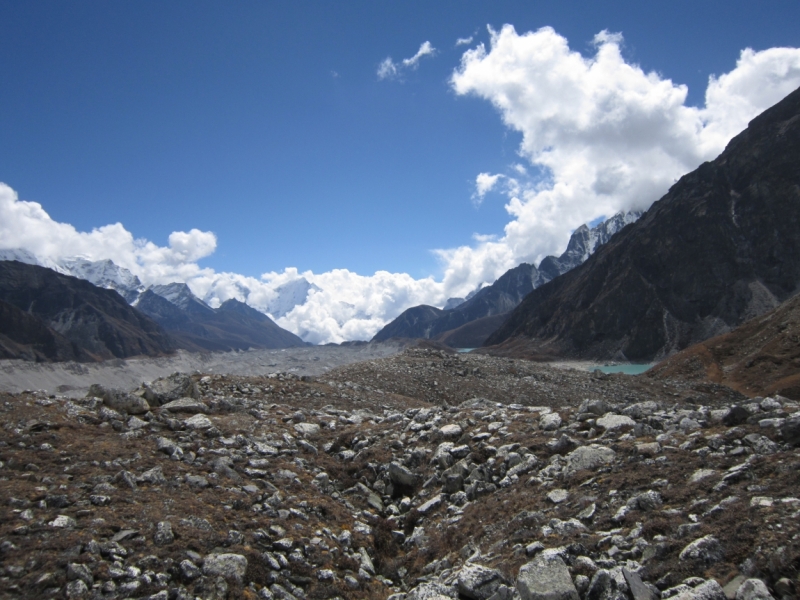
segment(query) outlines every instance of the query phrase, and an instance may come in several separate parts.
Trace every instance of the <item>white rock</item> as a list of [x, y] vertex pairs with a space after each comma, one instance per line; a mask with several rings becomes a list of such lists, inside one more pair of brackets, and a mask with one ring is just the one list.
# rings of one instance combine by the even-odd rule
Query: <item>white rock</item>
[[635, 422], [631, 417], [623, 415], [619, 415], [611, 413], [607, 413], [596, 421], [597, 426], [606, 430], [607, 431], [613, 431], [625, 429], [631, 429], [635, 426]]
[[696, 483], [704, 479], [718, 475], [718, 471], [711, 469], [698, 469], [691, 475], [689, 479], [689, 483]]
[[558, 504], [565, 501], [569, 496], [568, 491], [563, 489], [556, 489], [549, 492], [546, 496], [547, 500], [548, 500], [554, 504]]
[[294, 429], [302, 435], [307, 436], [312, 436], [318, 434], [320, 430], [320, 425], [313, 423], [302, 422], [294, 424]]
[[52, 527], [57, 528], [61, 528], [70, 529], [76, 527], [77, 523], [75, 519], [65, 515], [58, 515], [54, 520], [48, 523]]
[[248, 562], [245, 556], [237, 554], [224, 554], [213, 554], [206, 556], [203, 565], [203, 574], [214, 577], [220, 576], [227, 579], [240, 582], [244, 576], [246, 571]]
[[440, 428], [439, 430], [442, 436], [446, 439], [458, 439], [462, 435], [463, 431], [461, 427], [457, 424], [447, 424]]
[[540, 418], [539, 423], [540, 428], [545, 431], [550, 431], [558, 429], [562, 423], [562, 419], [558, 413], [551, 413], [544, 415]]
[[201, 430], [206, 429], [210, 429], [213, 425], [209, 418], [202, 414], [197, 414], [183, 421], [188, 428], [193, 429]]
[[567, 463], [565, 469], [567, 473], [573, 473], [582, 470], [591, 470], [612, 463], [616, 455], [612, 449], [603, 446], [595, 445], [578, 447], [566, 457]]

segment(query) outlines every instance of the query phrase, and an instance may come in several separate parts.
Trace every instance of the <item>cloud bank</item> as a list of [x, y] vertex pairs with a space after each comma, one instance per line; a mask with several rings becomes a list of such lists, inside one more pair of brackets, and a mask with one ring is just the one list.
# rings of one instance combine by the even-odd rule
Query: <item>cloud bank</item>
[[[466, 51], [449, 81], [455, 94], [480, 97], [495, 107], [507, 128], [522, 133], [519, 155], [504, 173], [477, 173], [471, 211], [492, 191], [505, 195], [509, 221], [500, 235], [475, 233], [471, 245], [435, 250], [444, 271], [440, 280], [380, 271], [370, 276], [339, 269], [324, 273], [300, 272], [293, 268], [252, 277], [202, 267], [197, 263], [214, 252], [218, 242], [215, 234], [194, 229], [170, 234], [167, 247], [136, 237], [118, 222], [81, 233], [70, 224], [55, 222], [39, 203], [20, 200], [13, 188], [0, 183], [0, 249], [24, 248], [46, 262], [80, 255], [92, 260], [110, 259], [137, 275], [145, 285], [185, 281], [195, 294], [214, 306], [235, 297], [266, 313], [282, 289], [303, 278], [313, 285], [305, 302], [277, 319], [278, 323], [313, 344], [370, 338], [386, 323], [408, 307], [420, 304], [442, 306], [449, 297], [462, 297], [483, 282], [489, 282], [520, 262], [537, 262], [546, 255], [562, 252], [574, 227], [623, 210], [645, 209], [662, 195], [678, 177], [719, 154], [731, 137], [746, 127], [749, 120], [800, 86], [800, 49], [775, 47], [761, 52], [743, 49], [733, 71], [710, 78], [702, 107], [686, 106], [687, 88], [626, 62], [621, 53], [622, 35], [602, 32], [594, 38], [594, 53], [587, 57], [570, 49], [567, 40], [548, 27], [520, 35], [509, 24], [498, 31], [490, 30], [491, 42]], [[377, 72], [381, 79], [398, 77], [404, 69], [412, 69], [436, 50], [426, 41], [414, 56], [396, 63], [388, 58]]]
[[[749, 120], [800, 86], [800, 49], [774, 48], [760, 52], [744, 49], [732, 72], [710, 78], [703, 107], [686, 106], [687, 87], [626, 62], [621, 53], [622, 36], [604, 31], [594, 37], [595, 54], [585, 57], [569, 48], [567, 40], [549, 27], [519, 35], [510, 24], [497, 31], [490, 29], [490, 48], [481, 45], [465, 52], [450, 81], [456, 95], [472, 95], [489, 101], [500, 114], [506, 127], [523, 134], [518, 154], [530, 164], [535, 176], [525, 176], [525, 169], [511, 164], [503, 183], [508, 199], [505, 207], [510, 217], [502, 236], [476, 245], [438, 251], [446, 266], [445, 283], [465, 277], [469, 272], [491, 273], [495, 268], [506, 269], [522, 262], [536, 262], [565, 245], [571, 231], [579, 225], [624, 210], [643, 210], [660, 198], [679, 177], [718, 155], [733, 136], [745, 128]], [[473, 198], [479, 200], [498, 183], [500, 175], [478, 174]]]

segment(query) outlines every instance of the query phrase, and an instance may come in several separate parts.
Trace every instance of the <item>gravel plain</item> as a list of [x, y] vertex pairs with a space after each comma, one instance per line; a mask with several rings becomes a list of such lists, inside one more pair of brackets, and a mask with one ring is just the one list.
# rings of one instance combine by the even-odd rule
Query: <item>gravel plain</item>
[[303, 348], [207, 353], [193, 353], [182, 351], [170, 356], [111, 360], [98, 363], [36, 363], [18, 360], [0, 360], [0, 391], [18, 393], [27, 390], [35, 390], [77, 398], [85, 395], [91, 385], [96, 383], [110, 387], [130, 389], [175, 372], [259, 376], [280, 372], [316, 376], [342, 365], [391, 356], [403, 350], [403, 344], [394, 342], [350, 346], [311, 346]]

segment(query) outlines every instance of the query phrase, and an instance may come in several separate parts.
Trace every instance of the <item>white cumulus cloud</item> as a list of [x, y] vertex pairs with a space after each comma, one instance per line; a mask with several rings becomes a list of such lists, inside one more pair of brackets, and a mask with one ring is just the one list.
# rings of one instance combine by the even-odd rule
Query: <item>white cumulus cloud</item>
[[[538, 175], [506, 185], [509, 199], [505, 207], [511, 217], [501, 237], [486, 243], [439, 251], [445, 266], [445, 281], [454, 283], [475, 269], [486, 274], [494, 265], [500, 272], [522, 262], [535, 262], [564, 248], [571, 231], [582, 223], [623, 210], [645, 209], [666, 192], [676, 179], [719, 154], [731, 137], [746, 127], [749, 120], [800, 86], [800, 49], [774, 48], [760, 52], [744, 49], [733, 71], [710, 79], [704, 107], [686, 106], [688, 88], [627, 62], [621, 52], [622, 34], [601, 32], [594, 39], [595, 53], [588, 57], [570, 49], [567, 40], [549, 27], [521, 34], [508, 24], [499, 31], [490, 29], [490, 48], [482, 44], [465, 52], [450, 81], [457, 95], [473, 95], [489, 101], [500, 114], [506, 127], [522, 134], [519, 153]], [[479, 173], [476, 192], [496, 182]], [[522, 176], [526, 170], [510, 164], [509, 171]]]
[[473, 36], [468, 36], [470, 37], [458, 38], [455, 44], [456, 47], [463, 45], [467, 45], [471, 44], [473, 40]]
[[415, 55], [409, 58], [403, 59], [398, 63], [390, 57], [385, 58], [379, 65], [377, 71], [377, 75], [379, 80], [400, 78], [404, 70], [409, 69], [414, 70], [418, 68], [420, 60], [426, 56], [432, 56], [436, 54], [436, 50], [429, 41], [425, 41], [421, 45], [419, 49]]
[[482, 202], [486, 194], [492, 190], [503, 176], [502, 174], [491, 174], [486, 172], [482, 172], [477, 175], [475, 183], [475, 191], [473, 195], [473, 201], [478, 205]]
[[[136, 237], [118, 222], [82, 233], [70, 224], [54, 221], [39, 203], [20, 200], [13, 189], [0, 182], [0, 249], [23, 248], [49, 262], [79, 255], [92, 260], [110, 259], [136, 274], [145, 285], [185, 281], [194, 293], [215, 307], [233, 297], [265, 312], [275, 303], [279, 288], [297, 288], [301, 277], [312, 284], [305, 302], [280, 317], [277, 323], [311, 342], [320, 343], [371, 338], [382, 326], [409, 307], [420, 304], [442, 306], [448, 297], [463, 297], [483, 282], [491, 282], [511, 267], [564, 251], [570, 232], [579, 225], [622, 210], [648, 208], [679, 177], [720, 152], [731, 137], [746, 127], [749, 120], [800, 86], [800, 49], [774, 48], [762, 51], [743, 50], [733, 70], [710, 78], [703, 107], [686, 106], [687, 88], [627, 62], [621, 54], [622, 35], [602, 32], [596, 36], [591, 57], [569, 49], [568, 41], [549, 27], [520, 35], [509, 25], [498, 31], [490, 30], [491, 43], [465, 51], [450, 81], [456, 94], [477, 96], [491, 102], [508, 128], [523, 134], [518, 156], [505, 173], [480, 172], [476, 177], [473, 201], [496, 189], [507, 195], [509, 221], [502, 232], [476, 232], [469, 243], [459, 247], [434, 250], [442, 264], [443, 277], [416, 279], [407, 274], [381, 271], [364, 276], [342, 268], [319, 274], [290, 268], [253, 277], [201, 267], [198, 262], [215, 251], [218, 241], [213, 233], [196, 229], [171, 233], [166, 247]], [[379, 78], [394, 78], [436, 51], [427, 41], [414, 56], [395, 64], [390, 58], [380, 65]]]

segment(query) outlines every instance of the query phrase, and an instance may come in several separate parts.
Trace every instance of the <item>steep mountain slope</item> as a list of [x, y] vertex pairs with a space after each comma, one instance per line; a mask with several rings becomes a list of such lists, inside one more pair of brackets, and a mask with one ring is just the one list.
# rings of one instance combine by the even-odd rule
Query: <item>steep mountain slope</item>
[[428, 305], [420, 305], [408, 309], [383, 328], [373, 337], [372, 341], [384, 341], [394, 337], [417, 338], [430, 338], [434, 324], [446, 313], [442, 310]]
[[692, 344], [730, 330], [747, 319], [770, 310], [797, 291], [800, 276], [800, 89], [752, 121], [747, 129], [733, 139], [719, 157], [680, 179], [639, 221], [621, 232], [579, 267], [535, 290], [523, 301], [504, 325], [487, 340], [486, 345], [505, 344], [496, 351], [567, 356], [648, 360], [669, 355]]
[[800, 401], [800, 296], [794, 296], [776, 309], [762, 316], [752, 319], [730, 332], [693, 345], [660, 363], [647, 372], [647, 376], [653, 379], [705, 380], [725, 385], [750, 396], [769, 396], [777, 394]]
[[186, 284], [171, 284], [167, 286], [154, 286], [143, 293], [139, 298], [136, 305], [137, 309], [149, 316], [167, 330], [182, 348], [189, 350], [226, 351], [234, 349], [299, 347], [306, 345], [299, 337], [281, 328], [265, 315], [241, 302], [232, 299], [224, 303], [216, 310], [209, 307], [191, 293]]
[[0, 301], [0, 358], [7, 359], [21, 359], [38, 362], [49, 361], [74, 361], [91, 359], [87, 355], [74, 345], [66, 338], [53, 329], [49, 327], [40, 319], [7, 302]]
[[154, 321], [130, 307], [120, 295], [113, 291], [99, 288], [84, 280], [61, 274], [46, 268], [14, 261], [0, 261], [0, 299], [4, 302], [0, 332], [5, 338], [6, 353], [22, 358], [61, 360], [99, 360], [140, 355], [158, 355], [172, 352], [175, 348], [168, 336]]
[[593, 228], [583, 225], [573, 232], [566, 251], [559, 257], [549, 256], [542, 260], [539, 268], [531, 264], [523, 263], [505, 273], [492, 284], [472, 293], [463, 303], [456, 299], [450, 299], [447, 305], [455, 308], [442, 310], [427, 306], [418, 306], [408, 309], [387, 325], [373, 337], [373, 341], [384, 341], [392, 337], [449, 339], [448, 344], [454, 347], [455, 342], [468, 343], [465, 347], [481, 346], [487, 336], [503, 323], [501, 319], [492, 319], [482, 322], [478, 327], [461, 330], [458, 336], [449, 336], [444, 334], [476, 320], [508, 313], [517, 306], [528, 293], [561, 274], [581, 264], [599, 247], [604, 244], [618, 231], [626, 225], [635, 221], [641, 213], [629, 212], [617, 214]]
[[139, 295], [145, 288], [137, 276], [133, 275], [130, 270], [119, 266], [109, 259], [93, 261], [81, 256], [70, 257], [57, 260], [44, 259], [38, 257], [28, 250], [20, 248], [0, 250], [0, 260], [10, 261], [15, 260], [26, 264], [42, 266], [63, 274], [83, 279], [90, 282], [98, 287], [115, 290], [129, 303], [133, 303]]
[[75, 257], [60, 261], [55, 270], [90, 282], [99, 287], [116, 291], [129, 303], [133, 303], [138, 296], [145, 288], [137, 276], [133, 275], [128, 269], [119, 266], [109, 259], [104, 260], [92, 261], [82, 257]]

